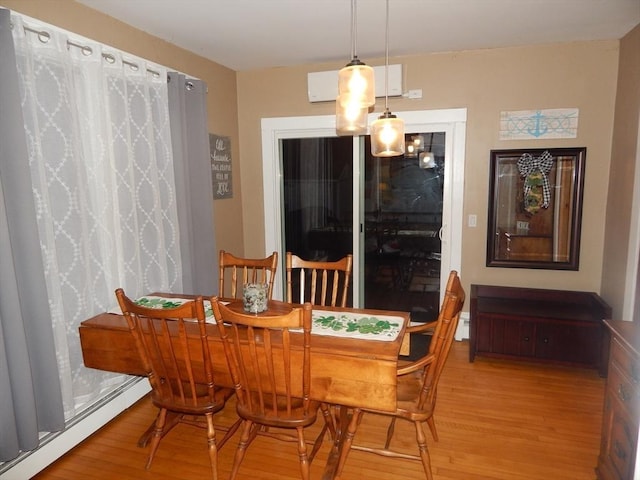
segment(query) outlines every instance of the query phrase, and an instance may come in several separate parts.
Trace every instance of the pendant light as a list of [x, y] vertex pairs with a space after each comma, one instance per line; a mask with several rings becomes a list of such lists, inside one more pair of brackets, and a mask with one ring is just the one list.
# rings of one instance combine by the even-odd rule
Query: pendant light
[[356, 136], [366, 134], [369, 107], [360, 105], [357, 101], [353, 101], [350, 94], [347, 93], [337, 96], [336, 103], [336, 134], [339, 136]]
[[358, 136], [366, 133], [369, 107], [375, 103], [374, 80], [374, 73], [373, 68], [362, 63], [357, 57], [356, 53], [357, 21], [356, 0], [351, 1], [351, 16], [352, 22], [351, 29], [352, 61], [339, 71], [338, 78], [338, 96], [336, 100], [336, 135], [341, 136]]
[[374, 71], [372, 67], [368, 66], [358, 59], [356, 51], [357, 27], [357, 13], [356, 0], [352, 0], [351, 5], [351, 52], [352, 60], [338, 72], [338, 101], [344, 104], [354, 102], [361, 107], [369, 107], [375, 104], [375, 90]]
[[386, 0], [386, 23], [385, 46], [385, 111], [380, 117], [371, 124], [371, 152], [374, 157], [390, 157], [403, 155], [405, 151], [404, 121], [391, 113], [388, 107], [388, 74], [389, 56], [388, 52], [389, 46], [389, 0]]

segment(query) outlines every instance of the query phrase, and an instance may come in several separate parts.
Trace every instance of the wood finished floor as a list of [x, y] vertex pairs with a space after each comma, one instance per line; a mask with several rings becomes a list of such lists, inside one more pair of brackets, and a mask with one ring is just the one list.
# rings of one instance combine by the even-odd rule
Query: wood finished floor
[[[434, 480], [595, 480], [594, 468], [597, 462], [605, 381], [595, 371], [479, 358], [473, 363], [468, 363], [468, 342], [455, 342], [440, 383], [435, 417], [440, 439], [437, 443], [428, 435]], [[204, 431], [181, 424], [164, 438], [150, 470], [144, 470], [147, 450], [136, 446], [137, 439], [155, 417], [155, 409], [146, 397], [88, 439], [36, 476], [36, 480], [149, 479], [202, 479], [211, 477]], [[239, 479], [266, 480], [300, 479], [295, 445], [260, 437], [251, 445], [240, 470]], [[419, 462], [386, 458], [362, 452], [351, 451], [341, 480], [378, 479], [393, 480], [424, 479]], [[386, 421], [373, 415], [366, 414], [355, 439], [362, 442], [384, 437]], [[228, 478], [238, 435], [219, 452], [220, 479]], [[411, 426], [403, 422], [396, 426], [396, 444], [413, 449], [414, 434]], [[312, 466], [312, 478], [320, 479], [329, 450], [329, 440], [325, 442]], [[234, 405], [229, 405], [218, 418], [220, 424], [230, 424], [234, 418]], [[318, 432], [315, 425], [310, 432]]]

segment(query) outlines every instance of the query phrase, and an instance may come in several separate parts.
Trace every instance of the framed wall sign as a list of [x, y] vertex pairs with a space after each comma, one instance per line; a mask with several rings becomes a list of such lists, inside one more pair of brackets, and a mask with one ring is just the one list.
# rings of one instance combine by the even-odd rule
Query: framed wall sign
[[232, 198], [233, 194], [232, 189], [232, 167], [231, 146], [230, 137], [209, 134], [210, 148], [210, 155], [214, 200]]
[[578, 270], [586, 147], [573, 148], [525, 149], [511, 150], [492, 150], [490, 154], [490, 178], [486, 265], [490, 267], [507, 267], [570, 270]]

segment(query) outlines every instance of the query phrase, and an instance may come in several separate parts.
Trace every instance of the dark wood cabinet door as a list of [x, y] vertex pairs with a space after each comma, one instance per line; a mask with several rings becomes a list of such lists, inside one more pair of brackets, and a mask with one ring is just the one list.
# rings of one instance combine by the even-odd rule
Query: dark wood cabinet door
[[540, 322], [537, 329], [536, 342], [536, 357], [542, 359], [553, 359], [559, 361], [596, 367], [598, 366], [600, 359], [601, 326], [593, 323], [581, 322], [570, 324], [563, 322]]
[[504, 347], [503, 353], [522, 357], [533, 357], [535, 354], [535, 323], [527, 321], [507, 321], [505, 326]]
[[476, 342], [476, 351], [481, 352], [493, 352], [493, 329], [494, 331], [493, 323], [493, 319], [492, 315], [480, 314], [477, 317], [477, 325], [474, 327], [477, 328]]
[[500, 315], [478, 314], [477, 337], [477, 351], [499, 355], [514, 356], [527, 356], [532, 357], [535, 353], [535, 324], [527, 321], [519, 321]]

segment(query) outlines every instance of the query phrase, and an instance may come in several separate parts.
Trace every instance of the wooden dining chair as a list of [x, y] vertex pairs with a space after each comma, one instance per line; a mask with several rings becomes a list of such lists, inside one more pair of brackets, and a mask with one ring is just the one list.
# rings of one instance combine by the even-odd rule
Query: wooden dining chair
[[214, 380], [205, 321], [205, 312], [202, 297], [168, 309], [141, 307], [126, 296], [121, 287], [115, 291], [117, 299], [132, 335], [152, 388], [151, 401], [159, 410], [151, 438], [151, 444], [146, 469], [150, 468], [162, 438], [179, 422], [206, 428], [209, 454], [213, 479], [217, 480], [217, 450], [223, 446], [240, 425], [239, 419], [229, 428], [216, 428], [226, 432], [221, 440], [217, 441], [213, 415], [222, 410], [226, 402], [234, 393], [234, 389], [217, 387]]
[[336, 261], [312, 261], [303, 259], [291, 252], [286, 252], [287, 303], [300, 303], [309, 302], [313, 305], [345, 307], [347, 303], [350, 277], [352, 269], [352, 257], [351, 253]]
[[278, 257], [278, 253], [274, 251], [271, 255], [265, 258], [256, 259], [237, 257], [230, 253], [220, 249], [219, 256], [219, 296], [234, 299], [242, 297], [243, 287], [244, 283], [266, 283], [268, 286], [268, 299], [272, 299], [273, 288], [277, 267]]
[[[434, 330], [433, 336], [427, 355], [413, 362], [399, 363], [397, 374], [397, 404], [395, 412], [387, 412], [356, 408], [354, 410], [346, 432], [337, 467], [336, 474], [339, 478], [351, 449], [392, 457], [417, 460], [422, 462], [427, 480], [433, 479], [423, 423], [427, 423], [435, 440], [438, 438], [433, 415], [436, 404], [438, 382], [446, 362], [454, 337], [465, 298], [465, 294], [456, 271], [450, 271], [444, 298]], [[384, 446], [380, 447], [370, 447], [354, 443], [354, 435], [365, 411], [391, 417]], [[391, 443], [397, 418], [407, 420], [414, 424], [418, 454], [405, 453], [391, 447]]]
[[[326, 423], [314, 442], [308, 442], [304, 435], [305, 428], [315, 423], [320, 403], [310, 399], [310, 353], [311, 331], [311, 304], [307, 303], [300, 307], [292, 307], [290, 312], [265, 318], [255, 315], [235, 312], [213, 297], [212, 302], [214, 315], [218, 326], [229, 368], [236, 390], [237, 412], [243, 422], [230, 479], [235, 479], [247, 449], [257, 435], [266, 435], [281, 440], [297, 443], [302, 480], [309, 480], [311, 462], [320, 447], [327, 428]], [[307, 447], [308, 443], [314, 446], [309, 454]]]

